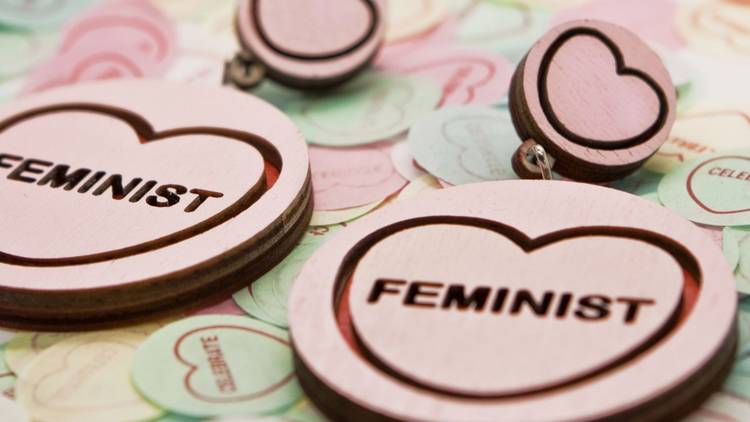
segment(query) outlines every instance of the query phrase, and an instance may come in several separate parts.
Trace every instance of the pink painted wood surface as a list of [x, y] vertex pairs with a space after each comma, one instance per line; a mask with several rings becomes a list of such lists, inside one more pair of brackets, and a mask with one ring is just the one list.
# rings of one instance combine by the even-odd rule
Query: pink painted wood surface
[[564, 126], [582, 137], [600, 140], [605, 143], [624, 138], [635, 137], [644, 132], [652, 125], [659, 114], [661, 104], [656, 93], [644, 80], [634, 75], [618, 75], [616, 59], [610, 49], [600, 39], [583, 35], [574, 37], [562, 45], [552, 57], [546, 81], [551, 108]]
[[382, 0], [330, 0], [320, 1], [264, 0], [244, 0], [239, 3], [236, 24], [241, 43], [262, 63], [267, 67], [270, 76], [292, 85], [304, 87], [324, 86], [343, 81], [365, 66], [374, 56], [382, 41], [384, 29]]
[[[569, 382], [601, 369], [642, 347], [672, 320], [678, 310], [683, 284], [683, 272], [678, 262], [661, 248], [633, 239], [599, 236], [573, 237], [527, 253], [512, 240], [486, 228], [444, 224], [408, 228], [380, 241], [365, 254], [355, 268], [349, 302], [354, 326], [364, 347], [390, 368], [421, 383], [445, 391], [468, 395], [499, 396], [535, 391]], [[404, 306], [406, 286], [390, 286], [396, 293], [382, 294], [374, 304], [368, 300], [378, 280], [394, 278], [408, 282], [427, 281], [442, 284], [423, 287], [424, 294], [418, 296], [420, 306]], [[447, 294], [449, 286], [461, 286], [467, 294], [486, 285], [493, 289], [482, 309], [460, 310]], [[546, 316], [540, 316], [526, 305], [513, 314], [514, 294], [523, 290], [530, 292], [536, 301], [541, 301], [546, 292], [554, 292]], [[601, 295], [611, 301], [608, 318], [587, 321], [574, 313], [593, 318], [600, 311], [580, 305], [580, 299], [589, 295]], [[644, 298], [654, 303], [640, 306], [634, 320], [626, 322], [627, 303], [614, 301], [623, 298]], [[494, 311], [497, 287], [509, 289], [502, 309]], [[572, 294], [569, 304], [561, 307], [563, 292]], [[447, 364], [456, 356], [462, 356], [455, 364]], [[554, 350], [555, 358], [550, 360], [550, 350]], [[449, 261], [451, 265], [435, 265]]]
[[558, 170], [562, 175], [580, 179], [603, 180], [620, 177], [622, 173], [636, 167], [653, 154], [666, 139], [675, 117], [675, 91], [668, 73], [658, 56], [635, 35], [620, 27], [602, 22], [585, 20], [566, 23], [552, 29], [535, 44], [519, 67], [514, 78], [514, 89], [511, 98], [514, 123], [524, 139], [533, 138], [558, 159]]
[[[321, 248], [306, 264], [290, 298], [290, 324], [295, 350], [305, 373], [349, 403], [392, 418], [411, 420], [474, 420], [478, 421], [519, 420], [549, 421], [599, 419], [661, 399], [672, 409], [688, 406], [696, 389], [704, 388], [731, 357], [736, 298], [732, 274], [719, 248], [707, 241], [701, 229], [664, 208], [633, 196], [597, 186], [566, 182], [505, 181], [457, 187], [423, 195], [419, 200], [394, 205], [357, 221]], [[387, 323], [395, 311], [404, 316], [394, 303], [405, 300], [403, 294], [386, 294], [377, 305], [393, 301], [381, 315], [383, 328], [378, 326], [363, 300], [364, 286], [358, 284], [377, 260], [377, 276], [396, 279], [422, 276], [429, 282], [440, 282], [435, 275], [454, 277], [448, 281], [496, 287], [507, 284], [542, 290], [597, 288], [609, 293], [654, 294], [666, 303], [653, 308], [653, 324], [632, 336], [609, 320], [599, 322], [615, 331], [588, 338], [586, 343], [572, 344], [588, 337], [585, 331], [567, 330], [568, 321], [546, 318], [551, 328], [538, 332], [531, 328], [543, 322], [524, 317], [523, 329], [498, 330], [489, 335], [482, 329], [507, 322], [484, 320], [510, 318], [507, 314], [494, 315], [468, 310], [454, 315], [461, 323], [448, 320], [442, 309], [416, 309], [397, 324]], [[459, 230], [452, 224], [431, 229], [409, 229], [396, 235], [406, 242], [415, 242], [415, 247], [398, 246], [386, 237], [382, 246], [374, 246], [355, 269], [349, 297], [352, 325], [361, 341], [385, 364], [409, 362], [399, 370], [430, 381], [426, 386], [388, 375], [349, 344], [345, 319], [343, 332], [333, 303], [337, 284], [336, 273], [357, 244], [386, 227], [415, 219], [435, 216], [464, 217], [499, 223], [533, 240], [558, 232], [585, 234], [578, 240], [559, 240], [554, 247], [537, 249], [524, 257], [503, 239], [485, 234], [481, 229]], [[530, 386], [567, 378], [572, 370], [579, 374], [631, 348], [641, 352], [634, 358], [583, 382], [517, 398], [472, 400], [456, 397], [458, 391], [507, 391], [520, 382]], [[668, 335], [645, 351], [636, 344], [661, 324], [675, 300], [675, 289], [681, 280], [670, 255], [691, 256], [696, 269], [682, 268], [699, 275], [699, 292], [687, 278], [682, 293], [686, 308], [678, 324], [670, 327]], [[519, 361], [516, 374], [505, 359], [517, 359], [525, 344], [548, 347], [542, 351], [529, 346], [528, 356], [548, 372]], [[621, 239], [616, 232], [645, 233], [649, 241]], [[488, 350], [506, 341], [509, 347], [492, 355]], [[503, 376], [490, 376], [497, 366], [509, 369]], [[656, 409], [647, 406], [639, 410], [653, 419]], [[399, 333], [402, 347], [386, 347]], [[485, 375], [473, 359], [487, 359]], [[452, 388], [452, 394], [434, 392], [435, 386]], [[473, 377], [459, 372], [454, 366], [473, 369]], [[704, 378], [683, 384], [689, 377], [700, 373]], [[397, 253], [410, 254], [412, 267]], [[586, 235], [597, 226], [601, 237]], [[653, 239], [667, 239], [660, 247], [654, 246]], [[419, 297], [420, 301], [440, 300], [428, 295]], [[454, 352], [452, 356], [443, 354], [438, 345]], [[619, 332], [619, 341], [611, 342], [614, 332]], [[567, 334], [555, 342], [558, 330]], [[455, 345], [445, 344], [452, 333]]]
[[[0, 195], [11, 218], [4, 219], [0, 251], [46, 258], [56, 258], [101, 252], [159, 238], [167, 233], [187, 229], [201, 219], [214, 217], [231, 205], [241, 192], [245, 192], [260, 181], [262, 160], [257, 145], [278, 150], [283, 167], [274, 186], [249, 207], [210, 229], [191, 234], [182, 240], [145, 253], [127, 254], [119, 258], [77, 265], [51, 266], [27, 266], [0, 262], [0, 288], [59, 291], [127, 285], [198, 268], [253, 240], [256, 235], [278, 223], [281, 216], [293, 213], [308, 178], [308, 157], [303, 139], [290, 120], [269, 104], [255, 98], [226, 89], [182, 85], [151, 81], [123, 81], [90, 84], [57, 90], [19, 101], [0, 111], [0, 125], [6, 126], [0, 133], [0, 150], [4, 153], [69, 165], [72, 171], [80, 167], [122, 174], [124, 183], [135, 177], [167, 183], [185, 184], [187, 188], [223, 189], [228, 201], [212, 198], [193, 213], [184, 212], [185, 199], [173, 207], [156, 208], [145, 204], [113, 199], [110, 190], [99, 196], [4, 179]], [[72, 104], [90, 104], [110, 111], [98, 113], [79, 111], [41, 114], [7, 127], [9, 120], [44, 107], [66, 107]], [[111, 115], [126, 112], [139, 117], [152, 129], [142, 129], [139, 135], [128, 124]], [[164, 139], [143, 143], [143, 132], [162, 133]], [[266, 253], [271, 245], [258, 245], [249, 255], [249, 259]], [[237, 140], [248, 136], [258, 140], [255, 148]], [[42, 175], [26, 173], [37, 178]]]
[[[4, 152], [27, 158], [41, 159], [55, 164], [36, 165], [42, 174], [25, 173], [34, 183], [3, 181], [3, 195], [7, 200], [0, 228], [1, 232], [14, 234], [1, 249], [4, 253], [25, 257], [58, 259], [102, 253], [135, 246], [191, 228], [221, 213], [249, 192], [260, 192], [266, 181], [263, 177], [264, 161], [259, 151], [250, 145], [225, 137], [207, 134], [185, 134], [142, 143], [133, 127], [117, 116], [86, 111], [69, 110], [30, 117], [3, 130], [0, 141]], [[90, 177], [83, 178], [71, 191], [37, 184], [56, 165], [70, 165], [70, 172], [83, 168], [106, 172], [100, 184], [113, 174], [121, 174], [123, 186], [138, 178], [144, 179], [123, 200], [113, 200], [111, 190], [95, 196], [99, 183], [85, 194], [77, 192]], [[223, 194], [222, 198], [209, 198], [192, 212], [185, 211], [195, 196], [187, 191], [178, 197], [180, 202], [168, 207], [158, 208], [148, 204], [147, 200], [163, 184], [178, 184], [188, 189], [203, 189]], [[132, 202], [138, 190], [152, 180], [158, 183], [137, 202]], [[51, 210], [59, 217], [47, 220], [50, 227], [43, 227], [45, 213]], [[22, 161], [10, 162], [18, 169]], [[166, 202], [162, 196], [156, 196], [160, 202]], [[65, 241], [54, 241], [49, 236]]]

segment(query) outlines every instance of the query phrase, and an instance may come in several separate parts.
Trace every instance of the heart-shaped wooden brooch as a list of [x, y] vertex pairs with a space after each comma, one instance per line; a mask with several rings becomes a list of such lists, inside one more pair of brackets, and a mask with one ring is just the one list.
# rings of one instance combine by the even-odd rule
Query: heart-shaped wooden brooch
[[[675, 118], [676, 92], [668, 72], [659, 57], [634, 34], [623, 28], [606, 22], [585, 20], [566, 23], [552, 29], [533, 46], [518, 66], [511, 83], [510, 102], [513, 121], [518, 133], [524, 141], [513, 158], [513, 168], [522, 178], [541, 178], [551, 169], [565, 177], [580, 181], [599, 183], [613, 181], [632, 173], [654, 154], [667, 138]], [[546, 163], [540, 152], [546, 155]]]

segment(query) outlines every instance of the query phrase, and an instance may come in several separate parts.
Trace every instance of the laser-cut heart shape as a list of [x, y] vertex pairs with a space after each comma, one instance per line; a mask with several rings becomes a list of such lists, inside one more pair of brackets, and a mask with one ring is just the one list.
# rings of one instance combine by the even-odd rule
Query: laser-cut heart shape
[[[550, 237], [556, 239], [533, 246], [519, 246], [517, 235], [507, 237], [494, 229], [456, 224], [432, 224], [400, 230], [372, 246], [359, 261], [352, 276], [349, 306], [358, 344], [384, 370], [421, 387], [455, 396], [482, 397], [502, 397], [541, 391], [577, 381], [629, 359], [664, 334], [678, 317], [686, 278], [682, 268], [670, 252], [641, 238], [582, 232]], [[401, 322], [392, 325], [383, 320], [385, 315]], [[629, 262], [640, 262], [635, 269]], [[476, 293], [486, 289], [486, 296]]]
[[657, 82], [645, 72], [627, 66], [627, 59], [616, 44], [602, 32], [592, 28], [574, 28], [561, 34], [543, 55], [539, 76], [539, 95], [545, 115], [555, 130], [569, 140], [583, 146], [605, 149], [614, 149], [630, 147], [647, 141], [665, 125], [668, 113], [667, 97]]
[[[0, 231], [6, 233], [0, 246], [0, 260], [20, 265], [67, 265], [96, 262], [138, 254], [178, 242], [214, 227], [250, 207], [265, 190], [265, 159], [260, 152], [258, 140], [251, 135], [235, 137], [211, 129], [189, 128], [173, 130], [168, 133], [155, 133], [148, 123], [137, 115], [96, 105], [71, 104], [50, 107], [11, 117], [0, 125], [0, 154], [6, 154], [2, 161], [4, 176], [1, 193], [5, 217], [0, 222]], [[113, 188], [98, 191], [113, 174], [119, 174], [124, 191], [116, 194]], [[195, 189], [214, 192], [194, 208], [189, 204], [197, 198]], [[69, 167], [59, 169], [59, 186], [53, 189], [54, 175], [50, 172], [62, 165]], [[129, 191], [126, 186], [136, 178], [142, 179]], [[70, 179], [79, 169], [85, 169], [82, 177]], [[44, 161], [29, 164], [28, 159]], [[96, 179], [97, 171], [106, 173]], [[148, 188], [149, 181], [157, 182]]]

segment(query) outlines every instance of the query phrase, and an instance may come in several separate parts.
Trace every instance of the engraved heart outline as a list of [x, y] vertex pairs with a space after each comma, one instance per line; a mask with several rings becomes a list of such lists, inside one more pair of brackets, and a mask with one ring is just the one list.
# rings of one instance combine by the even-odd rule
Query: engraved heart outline
[[200, 400], [211, 403], [231, 403], [247, 401], [263, 398], [273, 393], [289, 383], [294, 379], [295, 375], [293, 370], [286, 376], [277, 382], [257, 392], [235, 397], [224, 398], [220, 397], [210, 397], [195, 390], [191, 383], [192, 376], [200, 369], [198, 365], [195, 365], [183, 357], [180, 352], [182, 343], [190, 336], [199, 332], [214, 329], [234, 329], [247, 332], [266, 337], [270, 340], [281, 344], [286, 347], [290, 346], [288, 341], [284, 339], [262, 331], [248, 327], [224, 324], [225, 325], [215, 325], [197, 328], [189, 331], [180, 336], [174, 344], [173, 351], [175, 358], [182, 364], [189, 368], [183, 379], [183, 384], [187, 392]]
[[[668, 101], [665, 93], [656, 81], [649, 75], [639, 69], [628, 67], [621, 51], [615, 43], [603, 33], [593, 28], [577, 27], [569, 29], [558, 36], [545, 52], [541, 60], [537, 83], [537, 87], [542, 108], [545, 116], [555, 130], [568, 140], [585, 147], [607, 150], [623, 149], [639, 145], [648, 141], [665, 126], [668, 116]], [[659, 114], [651, 125], [639, 134], [628, 138], [610, 141], [605, 141], [583, 137], [575, 133], [565, 126], [554, 111], [548, 96], [547, 81], [549, 69], [554, 58], [560, 48], [568, 41], [578, 36], [591, 36], [603, 43], [609, 50], [615, 59], [616, 73], [621, 76], [630, 76], [641, 80], [649, 86], [655, 93], [659, 101]]]
[[[688, 317], [700, 291], [702, 276], [696, 259], [685, 247], [657, 233], [637, 228], [606, 226], [593, 226], [565, 229], [545, 234], [536, 238], [531, 238], [515, 228], [499, 222], [474, 217], [456, 216], [432, 216], [416, 218], [392, 224], [370, 234], [358, 242], [345, 257], [336, 275], [332, 301], [334, 314], [341, 335], [354, 352], [377, 369], [394, 379], [419, 389], [453, 398], [466, 399], [491, 400], [526, 397], [559, 389], [580, 383], [615, 369], [647, 352], [670, 334]], [[444, 389], [426, 384], [398, 372], [376, 357], [360, 338], [352, 319], [349, 304], [349, 293], [353, 271], [359, 261], [375, 244], [398, 231], [433, 224], [450, 224], [487, 229], [507, 238], [527, 253], [570, 239], [596, 235], [644, 241], [663, 250], [674, 258], [683, 270], [684, 285], [681, 300], [673, 314], [655, 334], [645, 339], [634, 350], [619, 356], [613, 361], [603, 366], [594, 368], [576, 377], [548, 386], [511, 393], [474, 395]]]
[[[194, 224], [162, 237], [135, 245], [108, 251], [85, 255], [57, 258], [37, 258], [20, 256], [6, 253], [0, 250], [0, 263], [20, 266], [43, 267], [58, 267], [97, 263], [145, 253], [171, 245], [203, 233], [231, 219], [249, 208], [263, 196], [273, 186], [275, 173], [282, 171], [282, 162], [280, 154], [270, 142], [251, 133], [219, 127], [198, 126], [156, 131], [146, 119], [134, 113], [124, 109], [102, 104], [90, 103], [64, 103], [34, 109], [11, 116], [0, 123], [0, 139], [5, 131], [15, 125], [34, 118], [42, 118], [48, 114], [81, 111], [100, 114], [120, 120], [131, 128], [141, 145], [177, 136], [198, 134], [219, 136], [227, 139], [241, 142], [258, 151], [264, 160], [265, 166], [261, 179], [237, 200], [216, 214]], [[260, 184], [261, 189], [253, 189]]]
[[699, 199], [692, 186], [694, 177], [700, 169], [712, 162], [727, 159], [736, 159], [750, 161], [750, 158], [742, 156], [730, 155], [726, 156], [719, 156], [705, 161], [696, 167], [690, 172], [686, 181], [686, 188], [689, 195], [696, 204], [704, 210], [712, 214], [725, 215], [737, 214], [750, 211], [750, 207], [742, 209], [721, 211], [712, 208]]
[[252, 19], [260, 37], [265, 44], [274, 51], [279, 54], [290, 58], [307, 61], [320, 61], [338, 58], [348, 54], [356, 50], [369, 41], [375, 33], [377, 28], [377, 22], [381, 19], [378, 9], [375, 5], [373, 0], [357, 0], [363, 3], [369, 13], [369, 26], [363, 35], [349, 45], [327, 53], [319, 54], [306, 54], [292, 51], [285, 48], [274, 43], [270, 38], [260, 19], [260, 4], [262, 0], [250, 0], [253, 1], [251, 12], [252, 12]]

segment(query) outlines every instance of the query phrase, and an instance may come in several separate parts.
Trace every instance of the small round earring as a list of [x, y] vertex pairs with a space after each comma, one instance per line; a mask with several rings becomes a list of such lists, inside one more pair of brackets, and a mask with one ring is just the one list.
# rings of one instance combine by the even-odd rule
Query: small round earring
[[241, 0], [237, 8], [235, 25], [238, 38], [242, 49], [225, 66], [224, 82], [246, 90], [258, 84], [266, 77], [289, 87], [304, 89], [326, 88], [337, 85], [353, 77], [371, 62], [383, 42], [385, 26], [383, 18], [384, 12], [383, 0], [308, 0], [302, 1], [274, 0]]
[[552, 170], [564, 177], [582, 182], [605, 183], [624, 177], [638, 169], [666, 140], [675, 119], [676, 92], [669, 74], [658, 55], [634, 34], [621, 27], [600, 21], [582, 20], [567, 23], [552, 29], [533, 46], [517, 67], [510, 88], [510, 108], [514, 125], [523, 142], [512, 158], [514, 171], [522, 178], [543, 178], [543, 166], [536, 157], [545, 154]]

